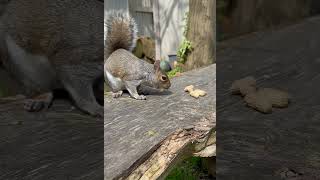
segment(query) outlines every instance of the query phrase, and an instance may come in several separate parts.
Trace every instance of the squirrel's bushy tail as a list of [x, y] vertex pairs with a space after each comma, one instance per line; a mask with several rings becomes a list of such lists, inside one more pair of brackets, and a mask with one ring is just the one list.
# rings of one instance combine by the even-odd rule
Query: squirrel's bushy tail
[[128, 15], [129, 14], [121, 11], [111, 11], [113, 12], [109, 12], [105, 13], [104, 24], [104, 44], [105, 48], [104, 52], [105, 60], [108, 58], [111, 53], [118, 49], [125, 49], [129, 51], [132, 51], [136, 44], [137, 36], [137, 26], [133, 18]]

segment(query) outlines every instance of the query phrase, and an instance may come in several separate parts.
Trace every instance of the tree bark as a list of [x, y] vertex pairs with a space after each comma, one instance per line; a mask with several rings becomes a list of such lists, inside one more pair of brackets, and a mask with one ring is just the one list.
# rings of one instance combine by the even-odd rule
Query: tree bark
[[215, 31], [216, 9], [216, 0], [189, 0], [189, 16], [187, 38], [192, 44], [193, 49], [189, 55], [188, 54], [187, 60], [184, 67], [185, 70], [189, 70], [197, 68], [211, 64], [215, 62]]
[[280, 1], [274, 0], [262, 0], [258, 1], [254, 0], [248, 0], [244, 1], [236, 0], [228, 0], [228, 5], [226, 17], [223, 20], [221, 29], [223, 29], [225, 37], [230, 37], [242, 34], [261, 30], [272, 27], [281, 25], [290, 24], [303, 18], [309, 15], [311, 10], [311, 0], [284, 0]]

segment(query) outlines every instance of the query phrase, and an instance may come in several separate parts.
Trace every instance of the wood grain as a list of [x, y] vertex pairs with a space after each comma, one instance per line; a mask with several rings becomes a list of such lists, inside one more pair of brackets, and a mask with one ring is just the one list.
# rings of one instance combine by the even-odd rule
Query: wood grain
[[[282, 179], [290, 179], [281, 175], [282, 169], [288, 169], [296, 175], [296, 179], [306, 179], [311, 180], [320, 179], [320, 98], [319, 94], [320, 90], [320, 53], [319, 49], [320, 45], [320, 17], [314, 17], [289, 27], [277, 30], [270, 30], [263, 32], [255, 33], [222, 43], [218, 45], [217, 60], [218, 67], [217, 72], [218, 79], [217, 84], [217, 168], [217, 179]], [[282, 109], [275, 109], [272, 114], [266, 115], [255, 111], [245, 106], [241, 97], [232, 96], [228, 90], [233, 81], [247, 76], [254, 76], [257, 80], [258, 87], [272, 87], [287, 90], [293, 99], [288, 108]]]
[[35, 113], [27, 112], [23, 110], [23, 99], [2, 100], [0, 102], [0, 180], [19, 180], [23, 179], [30, 180], [57, 179], [65, 180], [70, 179], [103, 179], [103, 121], [86, 115], [74, 108], [70, 102], [65, 100], [55, 100], [52, 107], [46, 111]]
[[[130, 167], [149, 152], [157, 149], [156, 146], [170, 134], [179, 129], [183, 129], [192, 126], [201, 119], [210, 115], [215, 112], [215, 86], [216, 82], [215, 69], [215, 65], [210, 66], [186, 73], [179, 77], [175, 77], [172, 81], [172, 86], [168, 93], [148, 95], [146, 101], [138, 101], [131, 98], [126, 95], [118, 99], [112, 99], [109, 94], [105, 96], [105, 115], [104, 119], [105, 137], [105, 145], [104, 149], [105, 159], [105, 179], [112, 179], [120, 176], [129, 170], [133, 170]], [[196, 99], [184, 92], [184, 88], [192, 83], [197, 88], [204, 90], [208, 93], [207, 96]], [[212, 122], [215, 124], [215, 117]]]

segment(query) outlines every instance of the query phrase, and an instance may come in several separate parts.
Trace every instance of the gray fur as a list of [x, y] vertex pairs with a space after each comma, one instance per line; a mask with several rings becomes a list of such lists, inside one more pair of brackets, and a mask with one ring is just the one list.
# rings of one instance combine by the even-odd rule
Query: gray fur
[[98, 104], [95, 98], [92, 86], [96, 79], [103, 76], [103, 31], [101, 31], [103, 24], [103, 3], [98, 1], [76, 0], [31, 0], [27, 1], [23, 0], [11, 0], [7, 5], [3, 15], [0, 20], [0, 57], [3, 62], [4, 67], [18, 80], [24, 84], [34, 95], [46, 93], [50, 92], [57, 88], [63, 88], [68, 91], [77, 106], [82, 110], [92, 115], [103, 116], [103, 107]]
[[[131, 52], [136, 45], [138, 29], [135, 21], [129, 14], [122, 11], [111, 11], [105, 13], [104, 24], [104, 37], [105, 55], [105, 59], [107, 59], [110, 54], [117, 49], [121, 48]], [[113, 41], [109, 40], [111, 36], [116, 36], [121, 37], [123, 38], [118, 38]], [[129, 36], [122, 34], [123, 30], [128, 31], [129, 31]], [[113, 26], [113, 22], [118, 22], [117, 26]]]
[[141, 100], [147, 99], [142, 95], [137, 94], [137, 88], [141, 85], [150, 87], [158, 89], [166, 89], [170, 87], [170, 81], [166, 82], [159, 81], [159, 73], [167, 77], [164, 73], [159, 70], [155, 69], [154, 65], [148, 63], [135, 57], [132, 53], [124, 49], [118, 49], [110, 55], [106, 61], [104, 66], [105, 72], [105, 78], [107, 82], [110, 86], [112, 90], [116, 94], [123, 90], [128, 90], [131, 96], [136, 99]]
[[143, 95], [139, 95], [137, 90], [141, 85], [159, 89], [168, 89], [171, 85], [167, 75], [160, 70], [160, 65], [159, 61], [156, 61], [155, 65], [150, 64], [138, 58], [131, 53], [132, 50], [135, 46], [137, 38], [137, 27], [134, 19], [124, 12], [111, 12], [106, 14], [104, 23], [105, 27], [105, 56], [104, 54], [105, 62], [104, 66], [105, 74], [105, 79], [113, 92], [113, 97], [118, 97], [122, 95], [123, 90], [127, 90], [133, 98], [140, 100], [144, 100], [147, 98]]

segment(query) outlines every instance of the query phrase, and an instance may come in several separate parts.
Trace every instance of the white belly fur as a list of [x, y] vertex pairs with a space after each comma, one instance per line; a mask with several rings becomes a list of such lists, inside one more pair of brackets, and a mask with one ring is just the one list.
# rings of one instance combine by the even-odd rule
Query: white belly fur
[[22, 47], [18, 46], [14, 40], [9, 36], [6, 37], [6, 42], [8, 49], [9, 59], [8, 64], [9, 62], [9, 67], [13, 73], [23, 84], [32, 89], [39, 91], [44, 91], [51, 89], [55, 81], [56, 74], [54, 69], [46, 56], [32, 54], [25, 51]]
[[109, 72], [105, 69], [105, 74], [110, 87], [111, 87], [111, 88], [113, 92], [117, 92], [121, 90], [124, 90], [125, 87], [123, 81], [119, 78], [115, 77]]

